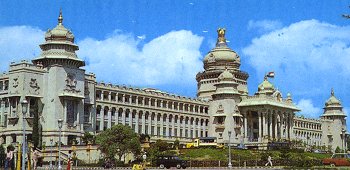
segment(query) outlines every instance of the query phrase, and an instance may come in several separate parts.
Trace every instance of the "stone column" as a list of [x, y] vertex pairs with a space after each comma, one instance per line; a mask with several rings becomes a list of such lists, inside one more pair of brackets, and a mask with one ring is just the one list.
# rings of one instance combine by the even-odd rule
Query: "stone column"
[[[155, 114], [155, 120], [154, 133], [156, 137], [158, 133], [158, 125], [159, 123], [158, 118], [158, 114]], [[161, 118], [160, 121], [162, 121]]]
[[166, 118], [166, 123], [165, 121], [166, 125], [165, 128], [166, 126], [166, 131], [165, 134], [166, 132], [165, 136], [168, 137], [169, 137], [169, 127], [170, 129], [169, 120], [169, 114]]
[[[152, 115], [149, 111], [148, 120], [148, 135], [149, 133], [151, 137], [152, 122], [151, 118], [152, 116]], [[154, 135], [154, 134], [153, 133], [153, 135]]]
[[1, 101], [1, 120], [0, 125], [5, 126], [6, 123], [4, 117], [4, 112], [5, 102], [2, 98]]
[[111, 101], [111, 92], [108, 92], [108, 101]]
[[[139, 112], [136, 111], [135, 118], [135, 132], [138, 133], [139, 133]], [[137, 100], [137, 97], [136, 98]], [[143, 125], [143, 122], [142, 123]]]
[[172, 122], [171, 120], [172, 124], [172, 128], [171, 135], [173, 138], [175, 135], [175, 115], [172, 116]]
[[177, 136], [175, 137], [181, 137], [182, 135], [180, 133], [181, 126], [180, 121], [180, 116], [178, 116], [177, 123]]
[[269, 138], [272, 139], [273, 139], [273, 130], [272, 126], [273, 120], [272, 122], [273, 117], [273, 113], [269, 113], [269, 121], [268, 119], [269, 125]]
[[278, 121], [277, 117], [278, 113], [276, 113], [276, 115], [274, 117], [275, 121], [274, 126], [274, 130], [275, 138], [278, 139], [278, 135], [277, 137], [278, 134], [277, 132], [278, 130]]
[[192, 131], [191, 129], [192, 133], [192, 138], [196, 138], [197, 137], [196, 134], [196, 123], [195, 125], [196, 121], [196, 118], [194, 118], [192, 124]]
[[259, 128], [259, 132], [258, 135], [259, 133], [258, 140], [260, 142], [262, 142], [262, 113], [260, 112], [258, 112], [258, 123], [259, 127], [258, 130]]
[[290, 124], [289, 129], [289, 138], [290, 140], [294, 137], [293, 132], [293, 125], [294, 127], [293, 116], [292, 117], [293, 113], [288, 113], [289, 117], [288, 115], [289, 119], [289, 124], [290, 122], [289, 126]]
[[[281, 139], [286, 139], [287, 131], [287, 127], [286, 129], [287, 125], [287, 124], [284, 120], [284, 113], [282, 113], [281, 116], [281, 122], [280, 126], [281, 124], [280, 130], [281, 128], [281, 134], [280, 132], [281, 136]], [[285, 132], [284, 134], [282, 133]]]
[[247, 112], [245, 112], [244, 119], [244, 137], [245, 139], [243, 140], [247, 141], [248, 139], [248, 135], [247, 128], [248, 130], [247, 125], [247, 116], [248, 116]]
[[263, 126], [263, 139], [267, 134], [267, 128], [268, 128], [266, 120], [266, 112], [262, 112], [262, 120], [263, 124], [262, 122]]
[[102, 131], [104, 130], [104, 106], [101, 106], [100, 117], [100, 125], [99, 130]]
[[[64, 125], [67, 121], [67, 100], [64, 100], [64, 108], [63, 115], [64, 113], [63, 118], [63, 123]], [[9, 106], [10, 110], [9, 110], [8, 114], [11, 114], [12, 117], [11, 104], [11, 102], [9, 102]], [[103, 117], [102, 119], [99, 120], [103, 121]], [[62, 118], [60, 116], [57, 118]], [[102, 108], [101, 109], [102, 111]]]
[[186, 123], [186, 117], [184, 117], [182, 123], [182, 136], [183, 138], [187, 137], [185, 136], [186, 126], [185, 121]]
[[121, 95], [122, 99], [122, 103], [125, 103], [125, 94], [123, 94]]
[[[145, 126], [146, 124], [145, 118], [146, 112], [142, 112], [142, 133], [145, 134], [146, 134]], [[148, 115], [149, 117], [151, 116], [149, 115]], [[149, 133], [149, 132], [148, 131], [148, 133]]]
[[116, 91], [115, 98], [115, 102], [119, 102], [118, 97], [119, 97], [119, 93], [117, 92]]
[[163, 129], [164, 125], [163, 114], [161, 114], [160, 125], [160, 136], [163, 136]]
[[102, 102], [104, 99], [104, 94], [103, 96], [104, 92], [105, 91], [101, 91], [100, 98]]
[[132, 120], [133, 122], [132, 115], [133, 117], [133, 113], [130, 109], [129, 116], [129, 125], [132, 129], [132, 122], [133, 124]]
[[197, 137], [201, 137], [201, 133], [200, 135], [201, 131], [201, 121], [199, 118], [197, 128]]
[[127, 124], [126, 123], [126, 110], [127, 109], [123, 108], [122, 115], [122, 120], [121, 120], [123, 125]]
[[112, 122], [111, 115], [111, 109], [108, 109], [107, 116], [108, 116], [107, 119], [107, 128], [111, 128], [112, 124], [111, 126]]

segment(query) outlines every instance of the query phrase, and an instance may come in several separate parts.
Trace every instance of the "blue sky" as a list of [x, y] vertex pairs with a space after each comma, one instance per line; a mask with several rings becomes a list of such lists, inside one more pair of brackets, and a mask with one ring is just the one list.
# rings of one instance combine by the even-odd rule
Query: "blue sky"
[[220, 27], [227, 28], [226, 36], [229, 46], [241, 56], [241, 70], [248, 72], [250, 76], [248, 82], [250, 94], [254, 94], [265, 73], [269, 71], [275, 71], [276, 76], [272, 81], [285, 97], [288, 92], [292, 94], [294, 102], [303, 109], [303, 114], [309, 117], [317, 117], [322, 114], [323, 103], [330, 97], [330, 88], [334, 88], [336, 96], [341, 100], [346, 111], [350, 109], [350, 93], [348, 89], [350, 76], [350, 21], [340, 15], [350, 13], [350, 1], [340, 0], [335, 1], [325, 0], [299, 0], [285, 1], [277, 0], [263, 1], [259, 0], [215, 1], [203, 0], [153, 1], [94, 1], [90, 0], [60, 1], [26, 1], [6, 0], [0, 2], [0, 45], [1, 71], [7, 71], [9, 62], [24, 59], [31, 59], [40, 54], [39, 44], [44, 41], [43, 37], [46, 30], [56, 27], [59, 10], [62, 7], [65, 27], [70, 29], [74, 33], [76, 42], [80, 48], [78, 55], [87, 62], [86, 71], [95, 73], [99, 81], [143, 87], [154, 87], [168, 92], [192, 97], [196, 96], [196, 84], [195, 77], [196, 73], [203, 70], [202, 60], [209, 50], [213, 48], [216, 40], [216, 29]]

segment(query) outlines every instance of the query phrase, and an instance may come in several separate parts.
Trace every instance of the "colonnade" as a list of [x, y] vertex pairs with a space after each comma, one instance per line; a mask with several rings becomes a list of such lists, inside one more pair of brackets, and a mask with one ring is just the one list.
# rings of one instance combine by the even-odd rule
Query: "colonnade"
[[320, 130], [314, 131], [308, 130], [304, 130], [299, 128], [295, 128], [294, 130], [294, 134], [296, 138], [297, 139], [302, 141], [305, 145], [312, 146], [322, 146], [322, 142], [321, 144], [322, 138], [322, 131]]
[[293, 116], [293, 112], [284, 112], [277, 110], [257, 109], [259, 110], [247, 110], [243, 111], [243, 121], [244, 127], [243, 134], [245, 141], [250, 142], [263, 142], [263, 139], [276, 140], [292, 140]]
[[205, 117], [178, 113], [160, 112], [155, 110], [147, 109], [139, 110], [134, 108], [128, 107], [111, 107], [98, 105], [96, 111], [97, 124], [96, 125], [96, 130], [100, 131], [105, 130], [116, 124], [130, 125], [134, 131], [138, 133], [147, 134], [151, 136], [166, 137], [193, 138], [200, 137], [204, 137], [208, 136], [208, 128], [209, 116]]
[[196, 114], [208, 114], [208, 106], [201, 101], [185, 98], [179, 96], [171, 95], [164, 95], [160, 92], [158, 97], [156, 92], [153, 96], [138, 94], [134, 94], [122, 92], [113, 92], [109, 91], [97, 90], [96, 93], [96, 101], [106, 101], [116, 103], [122, 103], [141, 106], [171, 110], [179, 111], [183, 111]]

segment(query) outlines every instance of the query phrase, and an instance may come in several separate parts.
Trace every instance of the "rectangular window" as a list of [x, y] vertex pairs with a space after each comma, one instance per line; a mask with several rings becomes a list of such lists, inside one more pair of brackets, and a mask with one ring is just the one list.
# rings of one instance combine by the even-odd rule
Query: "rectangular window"
[[75, 102], [71, 100], [67, 100], [66, 102], [67, 106], [66, 104], [67, 119], [66, 124], [67, 122], [68, 126], [73, 126], [76, 118], [75, 113], [76, 108], [75, 103]]

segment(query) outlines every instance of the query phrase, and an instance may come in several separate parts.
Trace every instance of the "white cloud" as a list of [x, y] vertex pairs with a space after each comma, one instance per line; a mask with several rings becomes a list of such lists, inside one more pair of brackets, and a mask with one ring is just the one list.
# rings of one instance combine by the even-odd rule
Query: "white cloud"
[[78, 53], [80, 57], [88, 61], [86, 68], [87, 71], [95, 73], [98, 79], [107, 82], [144, 86], [165, 85], [169, 84], [176, 85], [192, 85], [196, 83], [194, 78], [197, 72], [201, 70], [202, 65], [201, 56], [199, 49], [203, 39], [202, 37], [195, 35], [189, 31], [182, 30], [178, 31], [173, 31], [154, 39], [147, 43], [140, 49], [138, 47], [139, 41], [133, 35], [123, 33], [118, 31], [103, 40], [96, 40], [91, 38], [87, 38], [77, 43], [80, 48]]
[[269, 32], [274, 30], [279, 29], [282, 27], [282, 23], [278, 21], [272, 20], [263, 20], [259, 21], [251, 20], [248, 23], [248, 30], [251, 30], [256, 29], [260, 32]]
[[[96, 74], [98, 80], [120, 84], [126, 84], [140, 86], [161, 86], [172, 85], [173, 87], [180, 86], [185, 87], [189, 85], [194, 87], [196, 83], [195, 78], [196, 73], [202, 69], [201, 55], [199, 49], [204, 37], [198, 36], [189, 31], [182, 30], [178, 31], [173, 31], [154, 39], [140, 47], [141, 42], [147, 37], [144, 35], [135, 36], [131, 34], [124, 33], [120, 30], [116, 30], [105, 39], [101, 40], [96, 40], [92, 38], [86, 38], [81, 41], [77, 42], [80, 49], [77, 53], [80, 58], [86, 60], [87, 64], [85, 68], [88, 72], [92, 72]], [[28, 26], [13, 26], [11, 27], [0, 27], [0, 55], [3, 64], [0, 67], [1, 71], [7, 71], [10, 61], [19, 61], [25, 59], [30, 60], [40, 55], [40, 51], [39, 45], [45, 41], [44, 36], [45, 32], [39, 29]]]
[[318, 20], [308, 20], [295, 23], [288, 26], [263, 35], [252, 40], [251, 44], [243, 49], [244, 55], [248, 56], [248, 61], [257, 71], [261, 78], [265, 72], [272, 70], [276, 71], [275, 83], [293, 92], [294, 96], [309, 95], [309, 97], [314, 96], [318, 96], [321, 94], [328, 94], [332, 86], [340, 94], [347, 91], [346, 87], [350, 85], [349, 81], [343, 80], [349, 80], [350, 72], [350, 47], [350, 26], [343, 27], [317, 21]]
[[146, 39], [146, 35], [141, 35], [137, 36], [138, 39], [142, 40]]
[[7, 27], [0, 27], [0, 57], [2, 61], [0, 68], [1, 71], [8, 71], [9, 61], [19, 61], [25, 59], [29, 60], [34, 58], [40, 54], [40, 50], [39, 45], [40, 43], [44, 42], [44, 32], [39, 29], [28, 26], [11, 26]]
[[300, 115], [304, 115], [305, 117], [314, 118], [318, 118], [322, 113], [322, 109], [319, 108], [314, 106], [313, 102], [311, 101], [313, 100], [307, 99], [302, 99], [297, 103], [297, 107], [302, 110], [300, 111], [302, 112], [297, 113]]

